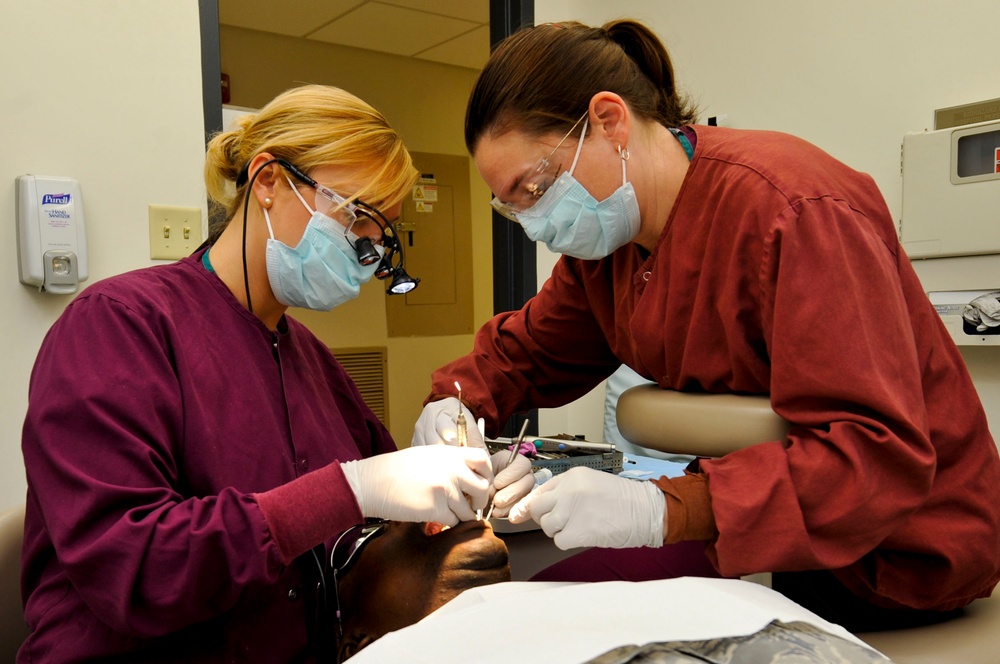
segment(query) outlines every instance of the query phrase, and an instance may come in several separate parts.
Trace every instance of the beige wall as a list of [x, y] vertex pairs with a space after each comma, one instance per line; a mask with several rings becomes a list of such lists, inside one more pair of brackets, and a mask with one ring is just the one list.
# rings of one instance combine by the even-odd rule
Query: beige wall
[[[932, 128], [934, 109], [1000, 97], [996, 28], [1000, 23], [1000, 4], [994, 0], [911, 0], [812, 2], [789, 0], [726, 0], [700, 3], [675, 0], [631, 0], [613, 5], [603, 0], [536, 0], [536, 22], [574, 19], [593, 24], [625, 16], [639, 18], [655, 29], [670, 49], [679, 83], [699, 103], [703, 118], [726, 113], [731, 127], [777, 129], [801, 136], [875, 178], [897, 220], [901, 212], [900, 147], [904, 133]], [[952, 288], [997, 288], [1000, 256], [982, 258], [918, 261], [916, 267], [928, 291]], [[1000, 424], [1000, 348], [963, 348], [963, 353], [983, 400], [994, 432]], [[591, 406], [573, 405], [575, 411], [596, 412], [604, 395], [598, 390], [590, 395]], [[539, 258], [539, 284], [553, 263]]]
[[149, 265], [147, 207], [149, 203], [204, 207], [204, 188], [202, 183], [203, 137], [199, 18], [197, 0], [87, 0], [33, 0], [29, 2], [2, 0], [5, 34], [0, 43], [0, 106], [3, 116], [3, 147], [0, 164], [0, 209], [5, 211], [0, 238], [0, 299], [6, 322], [0, 371], [4, 378], [0, 392], [0, 427], [5, 433], [0, 440], [0, 510], [23, 500], [26, 486], [20, 446], [20, 433], [27, 404], [27, 385], [33, 361], [45, 333], [72, 297], [42, 294], [19, 283], [14, 222], [14, 179], [24, 173], [73, 177], [81, 181], [89, 246], [90, 283], [106, 276]]
[[[132, 0], [126, 4], [112, 0], [40, 0], [30, 3], [4, 0], [4, 19], [10, 26], [46, 25], [43, 42], [37, 32], [12, 30], [0, 44], [0, 55], [7, 64], [0, 78], [6, 130], [0, 205], [9, 212], [0, 260], [8, 277], [0, 286], [0, 299], [15, 325], [8, 331], [2, 369], [6, 379], [0, 404], [0, 423], [8, 433], [0, 444], [0, 509], [23, 500], [25, 485], [19, 433], [27, 403], [27, 384], [34, 358], [44, 334], [72, 298], [41, 294], [18, 283], [13, 217], [15, 176], [26, 173], [73, 176], [82, 182], [89, 246], [90, 282], [149, 264], [147, 209], [149, 203], [204, 207], [200, 32], [197, 0]], [[239, 58], [223, 53], [224, 70], [230, 74], [235, 103], [258, 107], [278, 91], [300, 82], [329, 82], [350, 89], [383, 110], [412, 150], [465, 155], [461, 131], [465, 102], [475, 71], [431, 63], [412, 65], [403, 58], [373, 54], [374, 62], [332, 47], [301, 48], [250, 31], [224, 30], [223, 45], [244, 45], [252, 52]], [[433, 368], [471, 349], [472, 336], [387, 340], [381, 288], [370, 284], [360, 300], [348, 304], [334, 316], [297, 311], [331, 347], [388, 345], [390, 360], [390, 417], [394, 435], [407, 444]], [[473, 205], [475, 260], [475, 324], [481, 325], [492, 312], [491, 238], [487, 205]], [[473, 172], [473, 201], [488, 201], [489, 192]], [[372, 71], [394, 72], [394, 80], [377, 82]], [[170, 35], [170, 50], [162, 48], [164, 33]], [[293, 72], [278, 65], [297, 63]]]
[[[465, 105], [477, 72], [470, 69], [225, 26], [221, 30], [222, 71], [230, 76], [231, 104], [257, 109], [285, 88], [302, 83], [323, 83], [344, 88], [378, 108], [401, 135], [410, 151], [466, 156], [463, 135]], [[374, 281], [363, 288], [361, 297], [326, 314], [293, 309], [290, 314], [304, 322], [330, 347], [386, 346], [388, 350], [389, 428], [400, 446], [409, 445], [414, 424], [430, 386], [430, 374], [436, 367], [471, 350], [473, 335], [428, 337], [388, 338], [386, 325], [384, 284]], [[492, 239], [488, 189], [470, 161], [473, 254], [474, 328], [479, 328], [492, 314]]]

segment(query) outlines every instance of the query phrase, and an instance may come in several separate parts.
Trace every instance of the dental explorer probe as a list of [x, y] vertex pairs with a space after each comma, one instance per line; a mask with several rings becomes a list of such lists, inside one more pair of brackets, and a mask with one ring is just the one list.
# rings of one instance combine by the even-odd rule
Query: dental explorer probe
[[[458, 392], [459, 408], [459, 413], [456, 419], [456, 442], [459, 447], [468, 447], [468, 437], [467, 424], [461, 399], [461, 388], [459, 383], [455, 380], [454, 384]], [[481, 521], [483, 517], [483, 509], [476, 510], [476, 520]]]
[[[524, 438], [529, 421], [528, 419], [525, 419], [517, 439], [513, 443], [506, 467], [509, 467], [514, 460], [519, 450]], [[491, 499], [485, 518], [489, 520], [495, 505], [492, 499]]]

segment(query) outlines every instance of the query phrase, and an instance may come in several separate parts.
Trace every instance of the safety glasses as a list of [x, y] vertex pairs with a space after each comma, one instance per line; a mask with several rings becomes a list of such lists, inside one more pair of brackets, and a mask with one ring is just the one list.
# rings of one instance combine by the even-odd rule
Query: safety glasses
[[333, 572], [334, 606], [339, 636], [343, 637], [342, 609], [339, 594], [339, 582], [360, 556], [362, 551], [369, 542], [384, 533], [387, 521], [380, 519], [367, 519], [364, 523], [353, 526], [344, 531], [336, 540], [331, 550], [330, 559], [330, 566]]
[[[343, 227], [345, 235], [352, 233], [356, 236], [362, 238], [379, 237], [382, 233], [382, 227], [367, 213], [359, 214], [359, 205], [350, 202], [342, 196], [328, 187], [318, 182], [286, 160], [278, 158], [277, 163], [291, 173], [297, 180], [314, 189], [316, 194], [314, 206], [317, 211], [336, 221]], [[369, 260], [364, 266], [375, 261]], [[371, 206], [365, 206], [372, 210]]]
[[[277, 158], [277, 162], [297, 179], [316, 191], [316, 210], [337, 221], [343, 226], [345, 235], [351, 233], [358, 238], [354, 244], [359, 263], [366, 266], [380, 261], [373, 276], [381, 280], [392, 278], [386, 293], [403, 295], [414, 289], [421, 279], [409, 276], [403, 265], [403, 251], [394, 227], [377, 208], [362, 201], [350, 202], [328, 187], [319, 183], [286, 160]], [[374, 247], [372, 237], [380, 237], [379, 241], [384, 250], [381, 257]]]
[[511, 201], [505, 201], [495, 196], [491, 202], [491, 206], [500, 214], [510, 220], [519, 223], [518, 214], [530, 209], [552, 184], [558, 176], [560, 169], [560, 165], [553, 166], [552, 159], [557, 151], [587, 116], [585, 112], [563, 137], [547, 156], [540, 158], [532, 171], [519, 181], [518, 188]]

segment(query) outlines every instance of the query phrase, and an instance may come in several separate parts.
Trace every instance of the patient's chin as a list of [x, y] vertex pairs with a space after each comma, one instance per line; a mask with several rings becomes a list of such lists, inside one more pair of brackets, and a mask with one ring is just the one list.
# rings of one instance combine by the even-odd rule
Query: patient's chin
[[472, 572], [477, 571], [487, 571], [505, 568], [509, 570], [508, 563], [508, 551], [505, 543], [495, 535], [487, 522], [464, 522], [435, 536], [436, 544], [448, 546], [448, 551], [444, 558], [442, 567], [449, 570]]
[[511, 580], [507, 548], [498, 538], [481, 538], [467, 541], [452, 550], [439, 570], [438, 586], [457, 594], [467, 589]]
[[496, 538], [480, 538], [466, 541], [454, 549], [453, 555], [449, 557], [449, 562], [453, 567], [469, 571], [488, 571], [506, 568], [509, 575], [509, 557], [507, 548], [503, 541]]
[[434, 595], [435, 600], [431, 602], [430, 611], [436, 610], [465, 591], [474, 588], [510, 581], [511, 577], [509, 565], [505, 564], [499, 566], [482, 569], [466, 569], [456, 568], [442, 572], [436, 582]]

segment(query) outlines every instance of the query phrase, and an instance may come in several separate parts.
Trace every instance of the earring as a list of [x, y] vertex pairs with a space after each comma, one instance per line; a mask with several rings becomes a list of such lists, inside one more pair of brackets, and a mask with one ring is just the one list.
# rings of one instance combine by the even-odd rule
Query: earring
[[627, 147], [623, 147], [619, 144], [617, 148], [618, 152], [620, 156], [623, 161], [627, 161], [630, 155]]
[[272, 204], [272, 200], [269, 196], [264, 199], [264, 206], [265, 208], [269, 208]]

